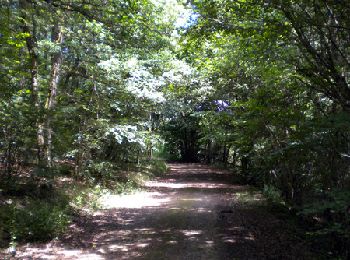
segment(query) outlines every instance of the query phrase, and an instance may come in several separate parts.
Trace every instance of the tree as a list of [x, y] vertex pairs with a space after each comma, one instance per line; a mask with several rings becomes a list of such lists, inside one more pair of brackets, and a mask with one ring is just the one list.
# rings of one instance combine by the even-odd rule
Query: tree
[[306, 84], [310, 87], [319, 91], [332, 100], [339, 104], [345, 111], [349, 111], [349, 102], [350, 98], [349, 85], [349, 77], [348, 72], [350, 68], [348, 46], [349, 30], [350, 22], [347, 16], [350, 10], [348, 5], [341, 1], [303, 1], [296, 3], [289, 1], [272, 1], [272, 7], [281, 11], [288, 20], [289, 24], [293, 30], [292, 36], [298, 44], [300, 54], [295, 62], [299, 73], [307, 79]]
[[[182, 5], [176, 2], [132, 1], [30, 1], [26, 0], [4, 1], [1, 10], [1, 41], [7, 47], [0, 52], [5, 61], [1, 76], [4, 80], [1, 87], [6, 96], [2, 99], [1, 112], [4, 116], [1, 139], [5, 141], [1, 149], [7, 157], [6, 161], [9, 169], [18, 162], [22, 164], [33, 163], [42, 167], [51, 167], [64, 158], [73, 158], [76, 162], [76, 174], [83, 175], [87, 166], [108, 161], [118, 164], [134, 160], [134, 150], [137, 158], [145, 154], [151, 155], [157, 139], [153, 132], [151, 114], [159, 114], [159, 106], [163, 101], [162, 88], [166, 85], [162, 75], [164, 70], [159, 64], [166, 64], [166, 59], [174, 49], [174, 40], [178, 13], [183, 11]], [[19, 128], [14, 132], [15, 124]], [[112, 148], [118, 151], [111, 152]]]
[[[346, 77], [347, 66], [345, 40], [348, 36], [344, 29], [348, 22], [344, 15], [346, 8], [341, 11], [339, 2], [329, 2], [320, 1], [295, 3], [291, 1], [222, 1], [193, 1], [194, 10], [197, 14], [197, 19], [187, 30], [183, 42], [183, 57], [202, 70], [212, 82], [215, 90], [212, 100], [224, 100], [230, 105], [226, 108], [231, 112], [226, 116], [222, 113], [209, 113], [203, 117], [203, 124], [212, 128], [202, 129], [218, 143], [226, 125], [230, 126], [228, 142], [236, 159], [240, 159], [237, 164], [248, 179], [260, 185], [272, 185], [280, 190], [285, 200], [291, 203], [301, 204], [306, 194], [320, 184], [324, 190], [333, 187], [341, 187], [345, 183], [344, 174], [348, 169], [343, 167], [345, 162], [341, 155], [348, 152], [346, 148], [339, 143], [348, 143], [348, 126], [344, 126], [346, 115], [338, 114], [341, 109], [346, 111], [347, 90]], [[213, 134], [219, 126], [219, 134]], [[341, 132], [339, 126], [340, 121], [342, 126]], [[337, 170], [334, 165], [341, 166]]]

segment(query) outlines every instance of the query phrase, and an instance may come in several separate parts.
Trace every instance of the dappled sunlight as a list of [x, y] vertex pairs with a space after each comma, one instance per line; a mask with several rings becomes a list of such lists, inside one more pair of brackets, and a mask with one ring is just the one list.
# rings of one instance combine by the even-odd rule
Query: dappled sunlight
[[250, 232], [249, 231], [248, 235], [244, 236], [244, 239], [249, 240], [255, 241], [253, 240], [255, 240], [255, 236]]
[[214, 245], [214, 241], [209, 240], [210, 241], [206, 240], [208, 241], [205, 241], [206, 246], [210, 246], [209, 247]]
[[114, 251], [124, 251], [124, 252], [128, 251], [128, 247], [125, 245], [109, 245], [108, 247], [109, 251], [113, 252]]
[[244, 228], [240, 226], [234, 226], [236, 227], [231, 227], [227, 229], [231, 231], [236, 231], [240, 232], [244, 230]]
[[[49, 247], [35, 251], [29, 247], [18, 255], [25, 256], [36, 256], [32, 259], [160, 259], [204, 259], [227, 259], [231, 259], [242, 254], [254, 258], [254, 254], [249, 253], [257, 250], [255, 246], [265, 243], [265, 239], [262, 233], [256, 233], [255, 220], [251, 221], [252, 225], [247, 225], [248, 221], [245, 216], [253, 215], [248, 208], [240, 208], [239, 204], [235, 204], [238, 199], [250, 199], [254, 201], [260, 196], [251, 196], [246, 187], [231, 184], [224, 174], [217, 175], [206, 166], [200, 166], [195, 170], [196, 165], [175, 165], [168, 175], [155, 181], [148, 181], [145, 186], [146, 190], [128, 195], [106, 195], [101, 198], [101, 203], [105, 209], [96, 212], [79, 220], [71, 225], [71, 229], [77, 231], [77, 236], [67, 235], [63, 243], [59, 246]], [[207, 179], [212, 175], [203, 175], [203, 169], [214, 174], [211, 180]], [[184, 170], [183, 174], [177, 175], [179, 170]], [[186, 172], [186, 167], [190, 167], [190, 173]], [[277, 222], [268, 221], [273, 224]]]
[[178, 243], [178, 241], [170, 240], [172, 241], [167, 241], [166, 244], [173, 245], [179, 244]]
[[236, 243], [236, 239], [229, 237], [224, 237], [223, 240], [223, 242], [228, 243]]
[[212, 213], [212, 210], [211, 210], [207, 208], [197, 208], [196, 211], [200, 213], [204, 213], [202, 212], [208, 213]]
[[140, 232], [144, 234], [156, 234], [156, 231], [152, 230], [154, 229], [146, 228], [143, 228], [139, 229], [134, 229], [134, 232]]
[[203, 233], [203, 231], [199, 230], [181, 230], [180, 232], [184, 234], [185, 236], [189, 237], [195, 235], [199, 235]]
[[233, 185], [229, 184], [225, 184], [209, 182], [205, 182], [179, 183], [166, 182], [148, 181], [150, 182], [146, 182], [145, 187], [149, 187], [153, 188], [157, 187], [159, 188], [180, 189], [190, 188], [203, 189], [241, 189], [241, 186]]
[[135, 208], [152, 207], [156, 207], [160, 206], [169, 201], [169, 198], [162, 198], [161, 194], [157, 192], [139, 192], [134, 194], [128, 195], [105, 195], [101, 198], [100, 203], [104, 209], [119, 208], [131, 208], [129, 209]]
[[185, 198], [180, 200], [184, 201], [201, 201], [204, 199], [200, 198]]
[[223, 175], [227, 174], [230, 172], [223, 170], [218, 170], [206, 165], [195, 163], [183, 164], [171, 163], [173, 164], [169, 164], [169, 166], [172, 170], [172, 174], [185, 175], [195, 175], [200, 174], [200, 175], [204, 174]]
[[[169, 209], [185, 209], [195, 208], [201, 203], [206, 203], [204, 193], [199, 196], [191, 194], [187, 197], [182, 196], [180, 198], [177, 193], [181, 190], [196, 191], [202, 192], [206, 189], [211, 190], [215, 193], [220, 190], [231, 193], [236, 190], [238, 191], [242, 190], [242, 186], [235, 185], [228, 183], [219, 182], [215, 177], [216, 172], [207, 166], [203, 166], [199, 164], [191, 164], [187, 165], [177, 164], [171, 164], [171, 172], [166, 176], [158, 180], [145, 182], [144, 187], [149, 191], [143, 191], [128, 195], [115, 195], [105, 194], [100, 200], [103, 209], [109, 209], [117, 208], [138, 209], [152, 207], [174, 206], [180, 203], [181, 207], [172, 207]], [[200, 208], [197, 212], [211, 212], [206, 209]], [[182, 183], [180, 177], [175, 177], [179, 174], [184, 181]], [[222, 172], [221, 176], [225, 176]], [[209, 174], [208, 176], [202, 174]], [[180, 172], [183, 170], [183, 174]]]
[[[20, 254], [19, 255], [21, 259], [37, 259], [48, 260], [53, 259], [53, 260], [57, 259], [88, 260], [102, 260], [106, 259], [105, 257], [97, 253], [94, 253], [86, 252], [83, 250], [76, 250], [53, 246], [54, 247], [48, 247], [44, 249], [41, 249], [33, 247], [27, 247], [25, 251], [26, 252], [19, 252]], [[33, 255], [35, 255], [35, 258], [33, 258]]]
[[19, 259], [156, 259], [312, 259], [314, 254], [334, 259], [350, 257], [350, 0], [64, 0], [0, 0], [0, 259], [8, 259], [9, 253]]

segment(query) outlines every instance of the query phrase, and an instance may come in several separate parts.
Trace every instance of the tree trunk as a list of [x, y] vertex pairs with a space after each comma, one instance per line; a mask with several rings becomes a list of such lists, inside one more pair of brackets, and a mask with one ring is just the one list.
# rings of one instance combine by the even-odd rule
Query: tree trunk
[[212, 160], [212, 151], [211, 153], [212, 147], [212, 143], [211, 139], [208, 139], [207, 142], [207, 154], [206, 158], [207, 156], [206, 161], [209, 165], [210, 164]]
[[[37, 41], [35, 35], [36, 25], [34, 19], [31, 19], [29, 13], [31, 8], [29, 0], [19, 0], [19, 4], [20, 14], [23, 22], [21, 28], [22, 26], [22, 31], [28, 35], [26, 38], [26, 44], [29, 54], [30, 58], [31, 86], [31, 96], [32, 104], [34, 108], [34, 113], [36, 117], [36, 122], [37, 132], [36, 130], [37, 138], [37, 143], [38, 153], [37, 155], [39, 163], [43, 161], [44, 155], [44, 126], [41, 121], [38, 115], [40, 111], [39, 89], [38, 74], [38, 62], [39, 58], [36, 49], [37, 45]], [[30, 20], [32, 20], [32, 29], [30, 28], [29, 23]]]
[[10, 179], [12, 171], [12, 140], [10, 139], [8, 143], [8, 148], [6, 149], [5, 166], [7, 173], [8, 180]]
[[60, 74], [60, 69], [62, 62], [62, 56], [61, 45], [63, 41], [63, 36], [62, 32], [61, 27], [57, 21], [52, 29], [51, 40], [54, 44], [58, 45], [58, 51], [53, 54], [52, 53], [51, 62], [50, 83], [48, 91], [48, 94], [45, 107], [46, 109], [46, 123], [45, 121], [46, 127], [46, 163], [48, 167], [52, 167], [52, 132], [53, 134], [52, 125], [52, 121], [53, 111], [55, 108], [56, 102], [57, 90]]
[[249, 157], [245, 155], [243, 157], [242, 155], [241, 162], [241, 171], [243, 175], [246, 175], [248, 172], [249, 161]]
[[151, 160], [153, 159], [153, 153], [152, 140], [151, 135], [152, 137], [152, 123], [153, 125], [152, 113], [150, 113], [149, 118], [149, 127], [148, 131], [149, 137], [149, 141], [147, 151], [148, 149], [148, 159]]
[[229, 147], [225, 144], [224, 143], [223, 147], [222, 162], [225, 164], [227, 164], [228, 160]]

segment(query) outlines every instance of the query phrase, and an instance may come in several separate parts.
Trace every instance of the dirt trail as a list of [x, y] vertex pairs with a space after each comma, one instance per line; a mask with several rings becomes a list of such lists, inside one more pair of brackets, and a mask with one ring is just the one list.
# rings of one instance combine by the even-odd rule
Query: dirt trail
[[231, 175], [222, 171], [198, 164], [170, 164], [171, 171], [164, 177], [146, 183], [146, 191], [134, 195], [105, 197], [104, 204], [108, 209], [98, 211], [92, 216], [87, 216], [79, 218], [72, 227], [70, 232], [64, 239], [44, 245], [22, 247], [19, 253], [20, 259], [198, 259], [301, 259], [308, 258], [302, 242], [286, 231], [285, 224], [261, 207], [239, 203], [237, 199], [237, 194], [246, 191], [248, 187], [232, 184]]

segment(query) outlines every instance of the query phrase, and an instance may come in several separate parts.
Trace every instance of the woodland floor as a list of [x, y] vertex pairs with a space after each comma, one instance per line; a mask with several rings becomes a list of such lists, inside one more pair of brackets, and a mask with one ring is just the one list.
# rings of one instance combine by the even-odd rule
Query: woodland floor
[[18, 259], [24, 259], [136, 259], [308, 259], [312, 258], [303, 242], [288, 228], [288, 224], [277, 218], [263, 206], [262, 197], [256, 196], [249, 203], [245, 203], [240, 195], [247, 193], [250, 187], [233, 184], [232, 174], [206, 166], [198, 164], [170, 164], [170, 171], [167, 175], [146, 183], [145, 190], [132, 195], [116, 196], [110, 196], [103, 199], [106, 209], [97, 211], [92, 215], [77, 217], [70, 229], [64, 237], [56, 241], [46, 244], [25, 245], [18, 248]]

